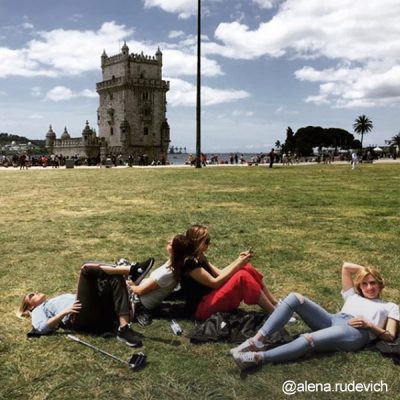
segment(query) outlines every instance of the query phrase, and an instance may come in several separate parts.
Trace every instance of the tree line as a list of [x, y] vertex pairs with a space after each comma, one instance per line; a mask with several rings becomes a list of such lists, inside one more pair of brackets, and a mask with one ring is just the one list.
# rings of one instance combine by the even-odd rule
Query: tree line
[[[309, 156], [313, 154], [313, 148], [331, 147], [337, 149], [357, 149], [362, 150], [363, 146], [363, 141], [364, 135], [372, 131], [373, 127], [373, 122], [365, 115], [360, 115], [355, 121], [353, 125], [354, 132], [361, 136], [361, 140], [355, 139], [354, 135], [343, 129], [337, 128], [323, 128], [319, 126], [309, 126], [298, 129], [295, 133], [290, 126], [286, 131], [286, 140], [282, 146], [278, 140], [276, 143], [281, 149], [283, 153], [294, 153], [300, 156]], [[397, 135], [393, 136], [390, 142], [391, 147], [400, 146], [400, 132]]]

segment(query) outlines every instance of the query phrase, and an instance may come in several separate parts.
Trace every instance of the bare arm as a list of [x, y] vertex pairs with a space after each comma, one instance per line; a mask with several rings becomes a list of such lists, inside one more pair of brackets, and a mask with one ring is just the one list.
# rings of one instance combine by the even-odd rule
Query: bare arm
[[111, 275], [128, 275], [130, 271], [130, 266], [115, 266], [108, 264], [92, 262], [89, 262], [82, 265], [81, 269], [85, 268], [94, 269], [99, 269], [103, 270], [106, 274]]
[[[216, 266], [210, 263], [208, 263], [214, 276], [219, 276], [225, 269], [229, 269], [231, 264], [226, 267], [222, 269], [217, 268]], [[242, 252], [241, 254], [243, 253], [248, 254], [246, 253], [251, 253], [251, 251], [245, 251], [247, 252]]]
[[191, 271], [189, 275], [198, 282], [213, 289], [218, 288], [229, 279], [232, 275], [246, 264], [247, 264], [251, 257], [250, 252], [244, 252], [239, 255], [239, 257], [228, 266], [223, 269], [218, 276], [215, 277], [203, 268], [196, 268]]
[[342, 291], [344, 292], [352, 288], [353, 286], [353, 282], [352, 275], [356, 273], [361, 269], [364, 268], [363, 266], [356, 264], [348, 262], [344, 262], [342, 268]]
[[348, 321], [348, 324], [352, 327], [362, 329], [360, 328], [368, 329], [378, 337], [384, 341], [393, 342], [397, 336], [398, 326], [398, 321], [391, 318], [388, 318], [386, 323], [385, 328], [381, 328], [371, 322], [359, 317], [355, 317]]
[[147, 294], [160, 288], [160, 287], [154, 280], [149, 278], [141, 283], [140, 285], [135, 285], [130, 279], [127, 283], [135, 295], [141, 296]]
[[81, 303], [77, 300], [69, 307], [68, 307], [53, 317], [48, 320], [47, 323], [48, 327], [53, 330], [53, 329], [57, 329], [62, 319], [66, 316], [72, 314], [78, 314], [80, 311], [82, 307]]
[[210, 263], [208, 263], [212, 272], [214, 276], [219, 276], [221, 274], [222, 270], [218, 268], [214, 265]]

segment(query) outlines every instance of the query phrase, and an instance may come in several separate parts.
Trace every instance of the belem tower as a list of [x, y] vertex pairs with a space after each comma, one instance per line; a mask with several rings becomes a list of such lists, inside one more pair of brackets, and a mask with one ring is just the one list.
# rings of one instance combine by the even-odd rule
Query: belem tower
[[99, 95], [99, 107], [97, 111], [98, 137], [95, 130], [89, 126], [88, 120], [80, 137], [72, 139], [66, 127], [59, 140], [51, 126], [46, 136], [46, 146], [51, 153], [60, 154], [67, 157], [80, 156], [91, 158], [96, 158], [122, 154], [125, 159], [132, 155], [135, 160], [144, 154], [151, 160], [157, 160], [162, 156], [166, 158], [170, 141], [170, 130], [166, 115], [166, 94], [169, 89], [169, 82], [162, 79], [163, 55], [159, 48], [153, 57], [142, 54], [129, 53], [129, 47], [124, 43], [119, 54], [108, 57], [105, 50], [101, 56], [102, 81], [96, 84], [96, 90]]

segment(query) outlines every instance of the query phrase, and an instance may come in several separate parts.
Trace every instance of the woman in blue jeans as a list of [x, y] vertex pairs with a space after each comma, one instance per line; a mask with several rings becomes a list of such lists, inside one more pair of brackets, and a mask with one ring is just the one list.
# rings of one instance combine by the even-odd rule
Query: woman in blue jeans
[[[373, 268], [365, 267], [356, 264], [345, 262], [342, 268], [342, 295], [344, 299], [344, 304], [339, 314], [330, 314], [320, 306], [298, 293], [290, 293], [284, 301], [280, 303], [256, 335], [230, 351], [237, 365], [243, 369], [265, 362], [272, 363], [286, 362], [297, 359], [312, 351], [318, 352], [341, 351], [356, 351], [361, 349], [372, 340], [378, 337], [386, 341], [393, 341], [396, 337], [400, 318], [398, 305], [391, 302], [385, 302], [379, 298], [384, 287], [384, 281], [379, 272]], [[305, 334], [291, 342], [267, 351], [263, 351], [263, 340], [282, 328], [288, 321], [295, 311], [313, 331]]]

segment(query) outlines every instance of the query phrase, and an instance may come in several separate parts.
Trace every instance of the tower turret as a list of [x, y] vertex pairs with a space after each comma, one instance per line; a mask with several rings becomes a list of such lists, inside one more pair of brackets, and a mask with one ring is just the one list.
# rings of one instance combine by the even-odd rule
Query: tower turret
[[157, 60], [161, 65], [162, 67], [163, 55], [159, 47], [158, 48], [158, 49], [156, 53], [155, 54]]
[[122, 51], [122, 55], [124, 56], [128, 56], [129, 54], [129, 48], [126, 43], [126, 42], [125, 40], [124, 44], [121, 49]]
[[108, 57], [104, 48], [102, 55], [101, 56], [101, 65], [103, 68], [105, 61], [106, 61]]
[[61, 136], [61, 140], [67, 140], [71, 138], [69, 132], [67, 131], [67, 127], [65, 127], [64, 130], [63, 134]]
[[49, 127], [49, 130], [46, 135], [46, 147], [51, 154], [53, 151], [54, 145], [56, 138], [56, 133], [53, 131], [52, 126], [51, 124]]

